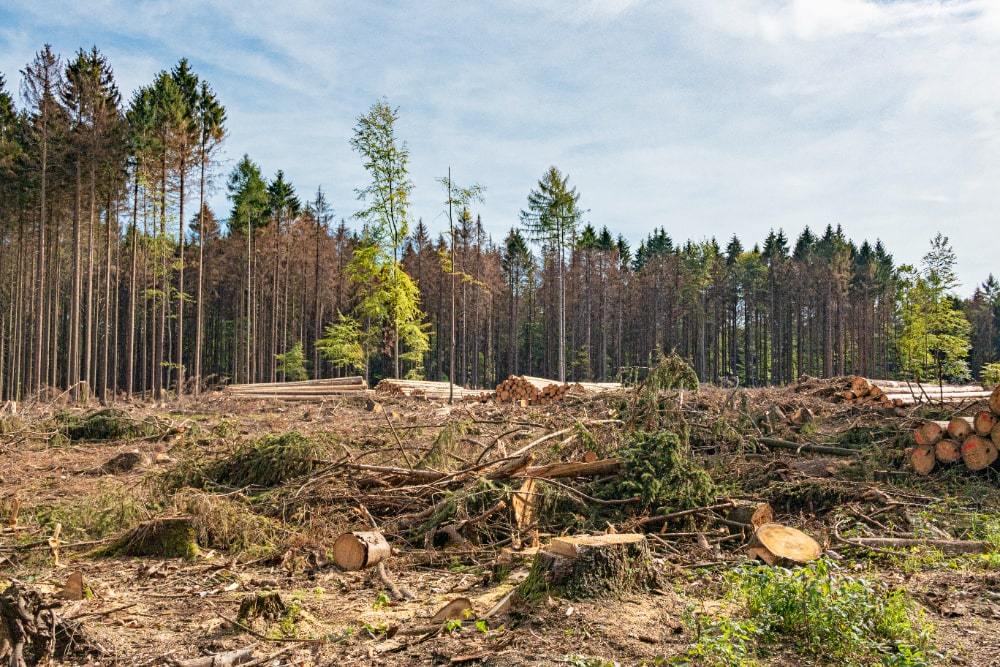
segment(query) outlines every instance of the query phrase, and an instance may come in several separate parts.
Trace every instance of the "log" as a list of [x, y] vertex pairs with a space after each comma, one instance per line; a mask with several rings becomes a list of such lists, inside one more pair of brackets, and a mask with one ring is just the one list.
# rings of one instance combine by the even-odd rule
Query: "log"
[[800, 452], [820, 453], [825, 454], [841, 456], [853, 456], [859, 453], [857, 450], [825, 445], [818, 445], [807, 443], [796, 443], [773, 438], [759, 437], [759, 442], [770, 447], [775, 447]]
[[982, 410], [977, 412], [973, 419], [973, 427], [977, 434], [986, 437], [990, 437], [993, 429], [1000, 420], [990, 410]]
[[933, 445], [918, 445], [911, 448], [907, 448], [905, 452], [905, 459], [918, 475], [927, 475], [934, 469], [936, 461], [935, 449]]
[[995, 445], [1000, 449], [1000, 419], [991, 431], [990, 438]]
[[989, 466], [997, 459], [998, 453], [998, 448], [991, 440], [978, 435], [971, 435], [966, 438], [961, 448], [961, 452], [963, 460], [968, 469], [974, 471], [983, 469]]
[[377, 531], [356, 531], [340, 535], [334, 544], [333, 551], [334, 559], [341, 568], [350, 571], [364, 569], [375, 565], [391, 554], [391, 548], [383, 535]]
[[872, 383], [866, 378], [858, 376], [852, 380], [850, 389], [858, 399], [866, 396], [872, 391]]
[[992, 550], [992, 546], [989, 542], [960, 540], [940, 539], [891, 538], [885, 537], [858, 537], [843, 540], [849, 544], [872, 548], [897, 548], [906, 549], [924, 546], [932, 547], [950, 554], [964, 554], [987, 553]]
[[934, 421], [927, 421], [914, 429], [913, 436], [915, 443], [920, 446], [933, 445], [943, 437], [947, 423]]
[[970, 435], [974, 433], [973, 420], [971, 417], [956, 416], [949, 421], [946, 429], [948, 437], [955, 441], [962, 442]]
[[1000, 385], [991, 392], [989, 397], [988, 402], [989, 407], [993, 414], [1000, 415]]
[[618, 534], [570, 536], [556, 538], [537, 553], [528, 576], [519, 588], [526, 599], [537, 599], [546, 595], [572, 598], [619, 597], [629, 593], [644, 592], [660, 587], [659, 576], [652, 566], [652, 561], [645, 535], [632, 533]]
[[590, 462], [580, 462], [562, 463], [528, 467], [516, 475], [520, 476], [542, 478], [556, 478], [597, 476], [616, 473], [620, 468], [624, 460], [620, 458], [612, 458]]
[[819, 558], [823, 551], [818, 542], [800, 530], [775, 523], [767, 523], [760, 526], [755, 533], [755, 539], [748, 551], [748, 555], [758, 558], [769, 565], [774, 566], [786, 561], [799, 564], [806, 563]]
[[946, 464], [956, 462], [962, 458], [961, 449], [961, 443], [950, 439], [940, 439], [934, 446], [934, 451], [937, 461]]

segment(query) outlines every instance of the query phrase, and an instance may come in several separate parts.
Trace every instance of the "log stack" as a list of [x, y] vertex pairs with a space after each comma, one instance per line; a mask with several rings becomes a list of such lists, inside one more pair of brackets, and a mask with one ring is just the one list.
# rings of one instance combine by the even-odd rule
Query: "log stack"
[[380, 381], [376, 386], [374, 391], [378, 395], [388, 397], [407, 397], [422, 398], [428, 400], [446, 400], [453, 395], [455, 399], [466, 401], [477, 401], [484, 402], [491, 397], [491, 393], [480, 390], [474, 390], [466, 389], [458, 385], [451, 385], [447, 382], [443, 382], [416, 380], [400, 380], [387, 378]]
[[496, 387], [495, 398], [498, 402], [511, 402], [534, 406], [544, 406], [561, 400], [568, 395], [583, 395], [619, 389], [623, 386], [618, 383], [598, 383], [586, 382], [564, 383], [544, 378], [528, 376], [517, 376], [511, 375]]
[[906, 450], [906, 460], [918, 474], [927, 475], [938, 465], [954, 463], [961, 460], [969, 470], [980, 470], [990, 466], [997, 460], [1000, 449], [1000, 386], [989, 394], [988, 409], [981, 410], [972, 416], [957, 416], [948, 421], [926, 421], [917, 426], [913, 431], [914, 446]]
[[294, 402], [321, 402], [332, 397], [353, 395], [365, 396], [369, 386], [360, 375], [347, 377], [288, 382], [242, 384], [229, 385], [225, 390], [229, 395], [242, 398], [268, 398]]
[[889, 407], [903, 407], [928, 403], [955, 403], [980, 400], [991, 397], [991, 392], [980, 385], [924, 385], [906, 381], [876, 380], [858, 376], [852, 378], [850, 386], [839, 394], [843, 400], [853, 404]]

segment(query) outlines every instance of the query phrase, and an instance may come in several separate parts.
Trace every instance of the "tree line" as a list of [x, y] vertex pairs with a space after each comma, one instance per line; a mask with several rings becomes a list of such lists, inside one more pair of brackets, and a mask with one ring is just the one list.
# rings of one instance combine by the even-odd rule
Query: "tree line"
[[371, 380], [408, 375], [490, 388], [511, 373], [603, 382], [640, 377], [659, 355], [674, 352], [688, 359], [702, 380], [752, 385], [788, 383], [803, 375], [959, 379], [999, 372], [1000, 286], [991, 275], [967, 300], [955, 296], [954, 253], [940, 234], [919, 266], [898, 266], [881, 241], [854, 243], [835, 225], [818, 232], [805, 228], [793, 240], [779, 229], [748, 248], [738, 239], [675, 240], [661, 227], [633, 246], [621, 235], [584, 220], [580, 194], [558, 168], [551, 166], [528, 192], [518, 223], [501, 240], [490, 237], [476, 208], [487, 192], [480, 184], [462, 188], [447, 175], [438, 180], [450, 226], [435, 235], [412, 210], [408, 147], [394, 132], [399, 111], [381, 99], [359, 117], [349, 144], [367, 170], [371, 183], [357, 191], [358, 212], [337, 221], [322, 189], [304, 201], [280, 169], [271, 178], [246, 154], [224, 179], [230, 207], [224, 220], [206, 204], [206, 194], [220, 178], [217, 155], [226, 138], [227, 111], [213, 90], [183, 59], [123, 101], [110, 65], [99, 49], [80, 50], [66, 62], [46, 45], [21, 72], [18, 96], [0, 74], [0, 399], [19, 399], [51, 392], [100, 397], [196, 393], [217, 382], [271, 381], [362, 372]]

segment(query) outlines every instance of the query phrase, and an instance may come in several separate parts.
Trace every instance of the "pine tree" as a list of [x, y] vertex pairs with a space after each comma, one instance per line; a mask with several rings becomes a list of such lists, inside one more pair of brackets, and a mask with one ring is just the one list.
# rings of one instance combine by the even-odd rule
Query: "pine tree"
[[565, 252], [572, 242], [575, 230], [582, 214], [578, 206], [579, 195], [575, 189], [568, 186], [568, 176], [564, 177], [556, 167], [552, 166], [529, 194], [527, 210], [521, 210], [520, 219], [532, 238], [542, 243], [555, 262], [558, 280], [558, 380], [565, 383], [566, 371], [566, 345], [565, 262]]

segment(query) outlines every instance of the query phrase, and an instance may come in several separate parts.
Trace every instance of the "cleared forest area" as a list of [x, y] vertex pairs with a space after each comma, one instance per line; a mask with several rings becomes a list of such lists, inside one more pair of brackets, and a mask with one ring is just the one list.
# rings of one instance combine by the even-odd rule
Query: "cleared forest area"
[[459, 399], [331, 389], [307, 401], [292, 384], [292, 400], [228, 391], [160, 403], [122, 403], [98, 410], [61, 403], [5, 404], [0, 427], [4, 467], [0, 512], [0, 573], [6, 579], [0, 603], [8, 654], [19, 646], [28, 665], [49, 659], [66, 664], [180, 665], [322, 664], [345, 659], [364, 664], [574, 665], [755, 664], [989, 664], [996, 652], [999, 609], [993, 590], [1000, 569], [997, 472], [941, 463], [925, 476], [911, 464], [917, 433], [953, 419], [991, 412], [989, 399], [932, 400], [901, 406], [844, 397], [861, 386], [855, 378], [812, 379], [778, 390], [698, 386], [684, 365], [667, 361], [638, 387], [565, 392], [554, 401]]

